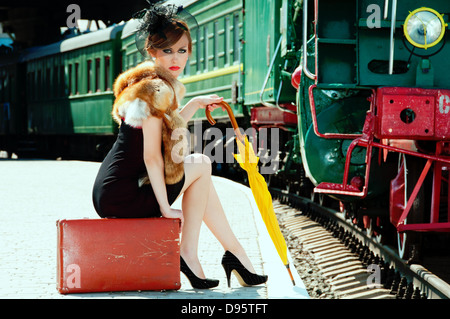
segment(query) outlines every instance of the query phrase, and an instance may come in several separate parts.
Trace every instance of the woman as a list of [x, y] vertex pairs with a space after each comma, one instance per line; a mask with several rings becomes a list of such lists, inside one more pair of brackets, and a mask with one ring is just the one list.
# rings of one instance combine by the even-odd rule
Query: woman
[[[192, 99], [178, 112], [178, 103], [184, 93], [184, 87], [176, 78], [184, 71], [191, 49], [191, 38], [187, 24], [180, 19], [180, 8], [168, 6], [153, 6], [146, 12], [141, 29], [145, 35], [145, 49], [155, 63], [145, 62], [121, 74], [113, 85], [116, 98], [113, 109], [113, 117], [121, 125], [117, 139], [101, 166], [93, 188], [93, 198], [95, 209], [101, 217], [134, 218], [154, 217], [181, 218], [180, 269], [187, 277], [194, 288], [211, 288], [217, 286], [220, 281], [206, 278], [198, 258], [198, 246], [201, 223], [204, 222], [219, 241], [225, 250], [222, 262], [229, 285], [231, 272], [235, 270], [242, 285], [254, 285], [266, 282], [267, 276], [257, 275], [247, 255], [231, 229], [211, 179], [211, 163], [208, 157], [201, 154], [193, 154], [183, 158], [183, 151], [179, 149], [181, 141], [172, 139], [172, 133], [181, 128], [185, 128], [187, 123], [197, 110], [207, 108], [214, 110], [223, 99], [215, 95], [197, 97]], [[172, 209], [171, 204], [183, 193], [182, 210]], [[138, 186], [143, 175], [148, 177], [148, 182]]]

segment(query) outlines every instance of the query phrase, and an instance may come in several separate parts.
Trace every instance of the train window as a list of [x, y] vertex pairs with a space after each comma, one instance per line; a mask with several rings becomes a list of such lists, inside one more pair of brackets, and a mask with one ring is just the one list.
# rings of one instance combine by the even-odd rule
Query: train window
[[58, 80], [58, 74], [59, 74], [58, 70], [58, 66], [54, 66], [53, 71], [52, 78], [53, 78], [52, 82], [53, 82], [52, 88], [52, 92], [54, 97], [59, 97], [60, 89], [59, 90], [60, 84]]
[[3, 88], [2, 93], [3, 97], [3, 101], [7, 101], [9, 100], [9, 96], [8, 91], [9, 93], [10, 82], [9, 84], [10, 77], [7, 75], [6, 74], [3, 78]]
[[239, 16], [237, 13], [235, 16], [234, 14], [233, 33], [233, 50], [234, 62], [238, 62], [239, 60], [239, 46], [240, 48], [239, 42], [240, 38], [239, 40]]
[[8, 87], [8, 77], [9, 76], [5, 75], [1, 78], [1, 84], [2, 88], [0, 88], [1, 94], [1, 100], [3, 101], [7, 101], [8, 99], [8, 93], [7, 95]]
[[13, 84], [15, 87], [14, 76], [15, 75], [10, 75], [9, 78], [9, 84], [7, 93], [7, 97], [6, 101], [10, 101], [14, 98], [13, 95]]
[[60, 84], [59, 89], [60, 87], [60, 96], [64, 96], [68, 93], [66, 88], [65, 73], [65, 68], [63, 64], [61, 67], [60, 65], [60, 79], [59, 77]]
[[110, 58], [109, 56], [105, 56], [105, 91], [109, 91], [111, 90], [110, 85]]
[[197, 70], [195, 71], [200, 72], [201, 70], [201, 36], [200, 27], [198, 27], [197, 30], [197, 44], [196, 53], [197, 53], [196, 58], [196, 62]]
[[6, 100], [6, 93], [7, 85], [6, 87], [7, 76], [4, 76], [0, 74], [0, 103]]
[[204, 36], [203, 40], [204, 44], [203, 61], [204, 62], [203, 67], [203, 68], [205, 72], [208, 71], [208, 66], [209, 58], [208, 54], [209, 48], [208, 27], [206, 24], [204, 27]]
[[42, 74], [41, 70], [38, 70], [37, 77], [37, 81], [36, 79], [37, 84], [36, 86], [37, 90], [36, 95], [37, 99], [42, 99]]
[[99, 92], [100, 90], [100, 58], [96, 58], [95, 61], [95, 92]]
[[224, 63], [225, 65], [229, 65], [230, 61], [229, 57], [230, 47], [230, 32], [231, 28], [230, 23], [230, 18], [228, 15], [225, 19], [225, 37], [224, 42], [225, 40], [224, 47], [224, 54], [225, 52], [224, 59]]
[[34, 71], [29, 73], [30, 78], [28, 80], [28, 85], [29, 83], [31, 90], [30, 88], [31, 97], [30, 95], [30, 100], [32, 100], [36, 99], [36, 93], [35, 95], [36, 85], [34, 85]]
[[218, 21], [215, 21], [214, 26], [214, 66], [216, 69], [219, 65], [219, 25]]
[[48, 99], [52, 97], [51, 94], [51, 86], [52, 88], [51, 81], [51, 70], [52, 69], [48, 68], [46, 70], [45, 88], [46, 93], [46, 97], [44, 97]]
[[73, 94], [72, 83], [72, 64], [69, 64], [68, 67], [68, 90], [69, 95], [72, 95]]
[[87, 91], [88, 93], [92, 93], [91, 81], [92, 75], [92, 60], [87, 60]]
[[74, 78], [75, 82], [75, 94], [79, 94], [79, 86], [78, 88], [79, 80], [79, 63], [75, 63], [75, 80]]
[[[26, 87], [29, 88], [30, 88], [30, 73], [28, 72], [26, 76]], [[28, 97], [31, 98], [31, 96]]]

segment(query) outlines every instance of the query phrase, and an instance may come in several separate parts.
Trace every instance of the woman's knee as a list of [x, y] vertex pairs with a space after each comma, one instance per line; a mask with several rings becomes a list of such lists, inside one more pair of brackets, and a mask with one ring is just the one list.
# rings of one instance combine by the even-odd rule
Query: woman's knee
[[212, 171], [211, 165], [211, 161], [209, 157], [203, 154], [197, 153], [193, 153], [195, 154], [188, 155], [185, 159], [184, 164], [186, 169], [191, 169], [198, 173], [200, 175], [211, 175]]

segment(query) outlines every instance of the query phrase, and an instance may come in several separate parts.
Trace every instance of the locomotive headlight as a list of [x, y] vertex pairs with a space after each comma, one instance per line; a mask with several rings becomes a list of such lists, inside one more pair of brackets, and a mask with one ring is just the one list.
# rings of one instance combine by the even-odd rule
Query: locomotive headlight
[[423, 7], [410, 12], [403, 25], [405, 36], [410, 43], [416, 47], [426, 49], [434, 46], [441, 41], [445, 33], [445, 29], [447, 25], [444, 21], [442, 15], [435, 10]]

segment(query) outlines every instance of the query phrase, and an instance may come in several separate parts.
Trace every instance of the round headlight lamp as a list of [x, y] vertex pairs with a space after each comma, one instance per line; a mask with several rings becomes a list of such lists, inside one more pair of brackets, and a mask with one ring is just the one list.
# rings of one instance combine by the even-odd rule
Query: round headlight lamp
[[444, 21], [442, 15], [437, 12], [437, 11], [430, 8], [422, 7], [411, 12], [406, 19], [403, 28], [406, 39], [414, 46], [420, 48], [427, 49], [434, 46], [440, 42], [444, 36], [447, 24]]

